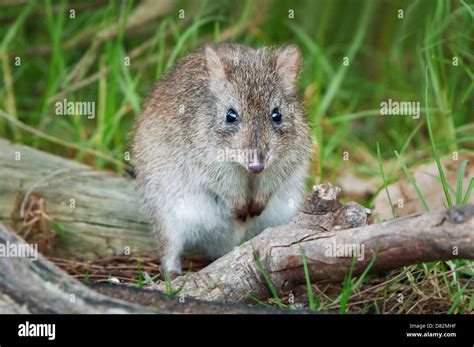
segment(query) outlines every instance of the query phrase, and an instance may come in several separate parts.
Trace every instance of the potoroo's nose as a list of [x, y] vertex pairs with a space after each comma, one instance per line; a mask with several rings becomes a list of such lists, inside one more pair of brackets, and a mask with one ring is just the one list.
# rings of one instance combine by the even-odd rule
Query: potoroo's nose
[[254, 174], [260, 174], [264, 169], [264, 162], [261, 150], [261, 144], [262, 144], [260, 140], [261, 136], [260, 131], [260, 127], [258, 123], [256, 123], [252, 132], [252, 136], [250, 140], [250, 148], [253, 148], [250, 155], [247, 167], [248, 171]]
[[256, 155], [251, 162], [249, 162], [247, 167], [250, 172], [254, 174], [257, 174], [263, 171], [264, 169], [264, 164], [260, 157], [260, 156]]

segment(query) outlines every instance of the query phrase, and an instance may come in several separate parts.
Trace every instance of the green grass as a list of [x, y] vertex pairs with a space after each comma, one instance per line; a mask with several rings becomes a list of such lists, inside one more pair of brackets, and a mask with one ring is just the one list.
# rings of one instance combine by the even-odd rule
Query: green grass
[[310, 274], [306, 257], [304, 250], [304, 248], [300, 246], [301, 254], [302, 256], [303, 266], [305, 278], [307, 290], [308, 299], [309, 307], [310, 311], [315, 311], [318, 304], [318, 302], [316, 298], [313, 293], [312, 285], [311, 281]]
[[259, 271], [263, 276], [270, 291], [272, 296], [275, 301], [276, 305], [281, 309], [287, 308], [283, 304], [274, 285], [271, 280], [268, 274], [264, 268], [262, 263], [261, 263], [259, 255], [257, 250], [253, 249], [253, 251], [254, 259], [257, 265], [257, 267]]
[[[451, 197], [449, 193], [447, 181], [441, 164], [440, 157], [435, 141], [431, 124], [431, 116], [430, 111], [427, 111], [426, 117], [430, 141], [433, 149], [433, 153], [436, 163], [441, 181], [446, 200], [449, 207], [452, 207], [452, 202]], [[428, 71], [428, 65], [426, 68], [426, 86], [425, 99], [426, 109], [428, 109], [428, 92], [429, 88]], [[439, 88], [437, 82], [432, 84]], [[437, 93], [439, 93], [438, 89]]]
[[[464, 202], [463, 195], [463, 179], [465, 175], [465, 170], [468, 164], [468, 160], [464, 160], [461, 165], [460, 168], [457, 178], [456, 199], [456, 205], [460, 205]], [[466, 203], [469, 199], [469, 196], [466, 200]]]
[[466, 193], [463, 200], [463, 204], [468, 204], [470, 200], [471, 195], [474, 185], [474, 178], [471, 178], [471, 179], [468, 186]]
[[142, 288], [143, 286], [143, 281], [144, 283], [142, 271], [141, 264], [140, 256], [138, 255], [137, 269], [138, 273], [138, 281], [137, 286], [138, 288]]
[[[473, 86], [471, 26], [472, 5], [467, 2], [454, 5], [425, 1], [390, 1], [386, 7], [381, 1], [356, 1], [310, 2], [273, 1], [268, 9], [266, 18], [248, 30], [246, 26], [255, 23], [253, 16], [262, 14], [248, 0], [235, 9], [229, 0], [217, 6], [204, 0], [193, 4], [183, 1], [181, 5], [192, 18], [181, 19], [171, 14], [143, 25], [151, 35], [126, 32], [125, 28], [137, 5], [131, 2], [102, 4], [83, 11], [75, 2], [47, 2], [8, 7], [0, 14], [0, 18], [11, 23], [0, 28], [1, 50], [9, 58], [14, 88], [7, 89], [3, 78], [0, 87], [0, 109], [37, 130], [75, 145], [65, 150], [62, 144], [52, 143], [48, 137], [40, 137], [4, 119], [0, 121], [0, 135], [103, 168], [111, 168], [121, 172], [124, 166], [124, 153], [129, 150], [129, 133], [143, 100], [156, 80], [178, 59], [205, 42], [222, 40], [221, 36], [228, 30], [233, 31], [226, 39], [257, 45], [276, 45], [287, 42], [296, 42], [301, 47], [304, 57], [304, 69], [301, 76], [301, 90], [306, 93], [307, 112], [311, 122], [316, 149], [314, 180], [332, 180], [337, 177], [343, 151], [349, 147], [353, 151], [366, 150], [377, 159], [376, 142], [380, 144], [382, 158], [390, 157], [394, 150], [401, 149], [415, 124], [407, 118], [379, 118], [379, 103], [389, 98], [404, 100], [421, 100], [421, 90], [426, 84], [421, 78], [425, 66], [429, 66], [429, 78], [435, 98], [430, 109], [430, 132], [414, 136], [409, 152], [432, 143], [432, 136], [443, 140], [448, 151], [459, 148], [458, 130], [470, 123]], [[61, 96], [71, 100], [91, 100], [97, 102], [97, 115], [95, 120], [86, 120], [80, 117], [53, 117], [54, 102]], [[355, 169], [367, 175], [376, 175], [378, 170], [352, 153]], [[95, 34], [119, 23], [118, 34], [102, 42]], [[401, 21], [394, 15], [399, 7], [405, 10], [405, 18]], [[17, 55], [23, 58], [21, 66], [14, 66], [11, 59]], [[459, 57], [459, 67], [451, 67], [451, 56]], [[287, 15], [288, 8], [295, 9], [296, 18], [290, 20]], [[76, 19], [69, 19], [68, 10], [76, 7]], [[125, 56], [131, 56], [129, 67], [122, 64]], [[343, 65], [343, 57], [349, 57], [349, 66]], [[115, 161], [98, 156], [97, 152], [102, 153]], [[43, 20], [30, 21], [32, 14]], [[316, 15], [306, 12], [311, 7]]]
[[[127, 160], [130, 149], [130, 132], [144, 100], [156, 81], [180, 58], [205, 43], [231, 41], [257, 46], [296, 43], [302, 49], [303, 65], [299, 85], [304, 100], [315, 149], [309, 186], [321, 182], [335, 182], [348, 172], [366, 179], [379, 178], [376, 194], [359, 203], [372, 208], [378, 194], [388, 194], [387, 186], [407, 176], [425, 209], [429, 207], [411, 174], [418, 163], [435, 162], [438, 169], [437, 177], [447, 206], [466, 204], [471, 200], [474, 178], [468, 179], [467, 188], [462, 179], [470, 166], [463, 160], [459, 165], [456, 182], [448, 182], [439, 158], [451, 156], [454, 152], [472, 154], [474, 149], [474, 48], [474, 1], [389, 0], [351, 1], [346, 0], [314, 1], [268, 0], [235, 2], [228, 0], [218, 2], [181, 0], [171, 12], [131, 28], [126, 27], [133, 21], [139, 2], [113, 2], [51, 1], [46, 0], [14, 5], [0, 5], [0, 136], [100, 168], [113, 170], [120, 174], [133, 165], [133, 158]], [[435, 262], [403, 269], [392, 273], [380, 291], [374, 294], [373, 301], [358, 305], [353, 302], [368, 294], [367, 290], [346, 285], [337, 293], [329, 293], [332, 287], [320, 287], [310, 283], [310, 272], [303, 254], [307, 299], [310, 309], [334, 309], [346, 312], [360, 308], [360, 312], [406, 312], [414, 309], [422, 296], [405, 290], [406, 299], [402, 304], [394, 301], [390, 309], [385, 305], [407, 283], [434, 297], [442, 292], [454, 312], [468, 311], [474, 301], [472, 283], [465, 288], [465, 281], [473, 276], [464, 270], [473, 264], [469, 261]], [[420, 119], [415, 120], [408, 116], [380, 116], [380, 102], [390, 99], [402, 101], [416, 101], [423, 105]], [[97, 117], [90, 119], [80, 116], [58, 116], [54, 114], [55, 102], [66, 98], [70, 101], [95, 101]], [[273, 302], [278, 306], [287, 307], [286, 300], [270, 290]], [[76, 19], [69, 18], [69, 9], [76, 9]], [[179, 18], [177, 9], [185, 9], [185, 18]], [[404, 9], [404, 19], [397, 18], [398, 9]], [[294, 10], [294, 19], [288, 18], [288, 9]], [[349, 153], [349, 161], [343, 159], [343, 152]], [[339, 296], [344, 291], [343, 310]], [[349, 59], [349, 66], [343, 64], [344, 56]], [[172, 295], [177, 290], [168, 288]], [[129, 57], [130, 65], [124, 63]]]
[[347, 305], [350, 299], [350, 297], [353, 291], [352, 278], [353, 280], [353, 271], [355, 267], [356, 263], [356, 258], [353, 258], [348, 272], [345, 277], [344, 281], [342, 285], [342, 290], [340, 295], [337, 300], [340, 302], [340, 306], [339, 311], [341, 313], [345, 313], [347, 310]]
[[406, 175], [411, 185], [412, 185], [416, 192], [424, 208], [428, 213], [429, 209], [427, 204], [413, 176], [412, 176], [403, 160], [397, 151], [396, 151], [394, 152], [402, 167], [404, 172]]
[[460, 302], [461, 302], [462, 296], [470, 283], [471, 282], [467, 282], [463, 288], [458, 291], [455, 295], [452, 306], [450, 308], [447, 313], [449, 314], [456, 313], [456, 311]]
[[376, 260], [376, 256], [374, 255], [362, 273], [358, 276], [356, 280], [353, 279], [353, 272], [355, 268], [357, 260], [358, 259], [354, 258], [352, 260], [351, 266], [346, 276], [342, 285], [342, 291], [338, 298], [335, 301], [335, 303], [339, 302], [340, 307], [339, 310], [340, 313], [345, 313], [347, 310], [347, 305], [354, 290], [355, 290], [366, 280], [368, 273], [373, 266]]
[[383, 181], [383, 187], [387, 195], [387, 196], [390, 206], [392, 213], [393, 218], [396, 218], [396, 215], [394, 209], [392, 200], [387, 187], [388, 187], [389, 184], [384, 172], [383, 165], [379, 143], [377, 141], [377, 157], [380, 169], [380, 173]]
[[165, 283], [165, 291], [167, 295], [172, 296], [177, 296], [181, 295], [187, 280], [188, 280], [188, 277], [192, 270], [191, 265], [190, 267], [186, 273], [184, 278], [177, 288], [173, 288], [173, 284], [171, 279], [168, 277], [167, 273], [164, 273], [164, 277], [163, 279]]
[[88, 284], [89, 282], [90, 274], [87, 269], [85, 273], [84, 273], [82, 282], [85, 284]]

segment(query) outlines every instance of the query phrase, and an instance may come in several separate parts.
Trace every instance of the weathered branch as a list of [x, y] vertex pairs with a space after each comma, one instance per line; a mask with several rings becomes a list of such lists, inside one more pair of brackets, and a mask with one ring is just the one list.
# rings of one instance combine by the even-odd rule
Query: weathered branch
[[[0, 245], [4, 250], [0, 260], [0, 313], [123, 313], [158, 312], [154, 308], [146, 309], [118, 300], [113, 300], [105, 296], [96, 293], [86, 287], [40, 256], [36, 260], [23, 256], [15, 256], [13, 252], [27, 243], [0, 224]], [[26, 252], [22, 255], [34, 255]]]
[[23, 240], [0, 224], [0, 314], [23, 313], [77, 313], [94, 314], [160, 313], [270, 313], [275, 311], [264, 308], [253, 309], [242, 306], [202, 302], [191, 299], [183, 300], [179, 297], [172, 297], [159, 293], [133, 287], [117, 286], [106, 284], [96, 284], [92, 286], [96, 291], [90, 289], [61, 270], [40, 255], [36, 258], [24, 256], [31, 256], [35, 253], [24, 252], [21, 256], [14, 252], [27, 245]]
[[22, 145], [14, 145], [0, 138], [0, 221], [18, 228], [23, 222], [25, 211], [33, 198], [43, 198], [47, 215], [50, 220], [50, 226], [57, 225], [61, 232], [61, 246], [56, 249], [54, 255], [59, 257], [93, 259], [107, 256], [123, 254], [125, 247], [130, 247], [131, 254], [140, 254], [156, 252], [150, 233], [150, 226], [141, 212], [139, 200], [134, 191], [133, 181], [107, 172], [94, 170], [87, 166]]
[[[263, 275], [262, 269], [279, 292], [286, 292], [296, 285], [305, 283], [303, 256], [304, 252], [312, 283], [325, 282], [341, 282], [351, 266], [352, 258], [335, 256], [339, 247], [359, 245], [363, 256], [355, 262], [354, 275], [360, 274], [368, 265], [374, 255], [376, 259], [371, 270], [376, 272], [390, 270], [403, 266], [437, 260], [445, 260], [459, 258], [474, 259], [474, 206], [468, 205], [460, 207], [402, 218], [383, 223], [336, 231], [325, 231], [318, 227], [314, 228], [301, 227], [301, 219], [305, 220], [309, 217], [300, 214], [294, 223], [266, 230], [258, 236], [196, 273], [189, 274], [182, 292], [192, 297], [212, 301], [245, 302], [249, 296], [266, 297], [270, 296], [268, 284]], [[178, 286], [183, 280], [181, 276], [174, 281], [174, 286]], [[261, 269], [257, 266], [256, 257], [261, 263]]]

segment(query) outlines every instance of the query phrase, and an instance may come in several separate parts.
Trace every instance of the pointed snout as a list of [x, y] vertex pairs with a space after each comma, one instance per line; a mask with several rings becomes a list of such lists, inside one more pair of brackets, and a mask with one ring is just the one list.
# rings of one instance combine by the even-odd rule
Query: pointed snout
[[254, 174], [258, 174], [262, 172], [264, 169], [264, 163], [260, 161], [255, 161], [257, 162], [253, 162], [249, 163], [247, 167], [248, 171]]
[[253, 132], [249, 142], [250, 148], [252, 148], [247, 166], [248, 171], [254, 174], [258, 174], [262, 172], [265, 167], [265, 163], [264, 156], [262, 152], [262, 147], [263, 143], [261, 140], [260, 128], [257, 123]]

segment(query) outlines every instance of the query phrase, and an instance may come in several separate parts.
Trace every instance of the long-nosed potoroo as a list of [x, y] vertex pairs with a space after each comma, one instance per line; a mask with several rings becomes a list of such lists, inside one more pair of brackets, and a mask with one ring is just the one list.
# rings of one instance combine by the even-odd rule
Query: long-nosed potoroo
[[138, 188], [153, 226], [164, 270], [173, 277], [181, 273], [181, 256], [189, 250], [200, 251], [212, 259], [219, 257], [266, 228], [287, 223], [296, 212], [301, 201], [309, 166], [311, 143], [309, 129], [296, 85], [302, 60], [299, 48], [293, 44], [278, 49], [256, 48], [235, 44], [222, 44], [202, 47], [181, 60], [163, 76], [149, 96], [137, 121], [133, 141], [133, 155], [135, 160]]

